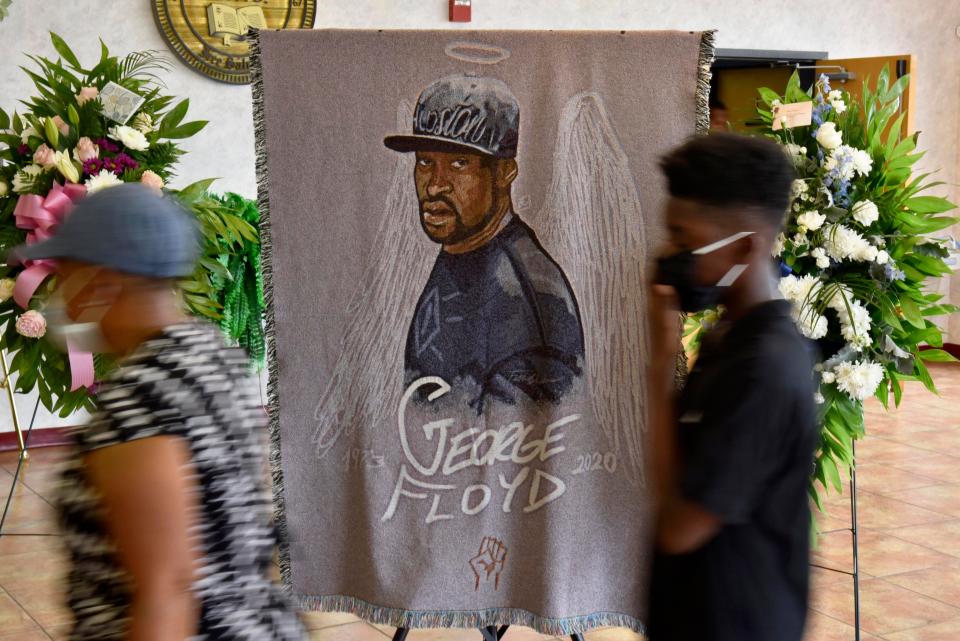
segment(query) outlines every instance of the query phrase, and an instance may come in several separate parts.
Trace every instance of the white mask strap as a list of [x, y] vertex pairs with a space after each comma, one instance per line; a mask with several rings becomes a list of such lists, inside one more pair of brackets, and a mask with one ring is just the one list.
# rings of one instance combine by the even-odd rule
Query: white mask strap
[[755, 233], [751, 231], [743, 231], [735, 234], [698, 249], [691, 252], [695, 255], [701, 255], [713, 252], [746, 237], [747, 237]]
[[716, 285], [718, 287], [728, 287], [734, 283], [744, 271], [748, 268], [748, 264], [739, 264], [732, 267], [720, 280]]

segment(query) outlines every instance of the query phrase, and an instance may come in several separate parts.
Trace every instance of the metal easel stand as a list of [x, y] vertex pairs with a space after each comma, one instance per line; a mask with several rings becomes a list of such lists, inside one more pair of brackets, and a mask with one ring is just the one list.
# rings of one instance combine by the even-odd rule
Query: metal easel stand
[[23, 459], [28, 458], [28, 453], [15, 402], [13, 386], [10, 380], [10, 374], [5, 351], [0, 350], [0, 364], [2, 364], [3, 378], [0, 382], [0, 386], [5, 388], [11, 414], [11, 419], [17, 436], [19, 449]]
[[[484, 641], [500, 641], [510, 626], [508, 625], [500, 626], [489, 626], [480, 629]], [[392, 641], [405, 641], [409, 632], [409, 628], [397, 628]], [[571, 641], [584, 641], [584, 636], [580, 633], [575, 633], [570, 635]]]
[[855, 641], [860, 641], [861, 637], [860, 614], [860, 606], [859, 563], [858, 554], [859, 550], [858, 539], [857, 512], [857, 496], [855, 446], [855, 440], [851, 442], [851, 450], [854, 462], [851, 466], [850, 482], [851, 510], [851, 523], [852, 545], [853, 563], [852, 572], [854, 596], [855, 631]]
[[861, 641], [861, 633], [860, 582], [857, 501], [857, 489], [856, 474], [855, 441], [852, 441], [851, 448], [854, 462], [850, 469], [850, 490], [851, 524], [850, 528], [852, 544], [852, 571], [848, 572], [814, 564], [815, 567], [845, 574], [852, 577], [853, 583], [855, 630], [855, 641]]
[[[21, 444], [20, 454], [13, 480], [4, 507], [2, 515], [0, 518], [0, 537], [5, 536], [16, 536], [8, 533], [3, 534], [3, 526], [7, 517], [13, 496], [16, 491], [22, 467], [24, 462], [27, 458], [27, 450], [31, 433], [34, 426], [40, 403], [39, 396], [33, 410], [31, 420], [25, 435], [20, 442]], [[9, 381], [5, 379], [7, 386], [13, 416], [16, 417], [16, 411], [13, 399], [13, 394]], [[0, 360], [3, 364], [6, 372], [6, 360], [0, 352]], [[18, 422], [18, 419], [14, 418], [15, 426]], [[18, 435], [21, 434], [19, 427], [17, 427]]]

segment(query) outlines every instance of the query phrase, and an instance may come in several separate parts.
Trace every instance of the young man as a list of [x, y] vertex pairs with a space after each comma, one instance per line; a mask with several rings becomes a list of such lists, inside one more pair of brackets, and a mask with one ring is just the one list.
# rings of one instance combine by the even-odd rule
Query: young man
[[[661, 163], [671, 191], [665, 214], [671, 246], [659, 260], [650, 309], [652, 355], [650, 392], [652, 452], [658, 508], [649, 629], [651, 641], [801, 641], [808, 597], [809, 514], [806, 494], [817, 437], [811, 358], [806, 344], [795, 328], [789, 303], [779, 298], [771, 250], [787, 210], [793, 172], [785, 153], [771, 141], [719, 133], [693, 139], [668, 155]], [[681, 392], [676, 392], [673, 379], [679, 340], [678, 311], [694, 312], [716, 304], [724, 305], [722, 322], [705, 336], [699, 355]]]

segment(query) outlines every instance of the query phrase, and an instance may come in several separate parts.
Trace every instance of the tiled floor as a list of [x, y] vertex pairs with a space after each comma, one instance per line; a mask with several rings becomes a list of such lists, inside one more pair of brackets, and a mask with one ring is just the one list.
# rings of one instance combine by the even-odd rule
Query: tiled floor
[[[960, 366], [940, 365], [934, 371], [942, 396], [934, 397], [917, 386], [908, 387], [903, 408], [886, 414], [877, 403], [868, 404], [867, 437], [858, 447], [860, 558], [862, 575], [862, 628], [864, 641], [960, 641]], [[60, 603], [64, 566], [50, 498], [62, 449], [34, 450], [17, 487], [0, 543], [0, 641], [56, 641], [63, 640], [69, 616]], [[852, 591], [849, 576], [824, 568], [849, 569], [851, 562], [849, 522], [849, 498], [845, 495], [829, 499], [829, 515], [819, 519], [823, 533], [813, 559], [813, 607], [807, 641], [850, 641], [854, 640]], [[393, 629], [369, 625], [349, 615], [312, 613], [304, 616], [313, 639], [321, 641], [383, 641], [391, 637]], [[478, 630], [428, 630], [411, 632], [410, 641], [480, 641]], [[0, 454], [0, 490], [6, 498], [17, 462], [15, 452]], [[604, 629], [587, 634], [588, 641], [626, 641], [640, 638], [622, 629]], [[506, 641], [534, 641], [548, 638], [528, 629], [516, 628], [507, 632]]]

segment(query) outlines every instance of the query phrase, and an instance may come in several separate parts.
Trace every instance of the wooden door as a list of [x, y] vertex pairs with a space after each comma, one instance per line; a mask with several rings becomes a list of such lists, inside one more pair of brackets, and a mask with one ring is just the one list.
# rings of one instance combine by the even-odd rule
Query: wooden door
[[906, 114], [902, 127], [903, 136], [906, 136], [914, 132], [913, 109], [915, 90], [915, 78], [912, 74], [915, 63], [914, 57], [910, 54], [861, 58], [829, 59], [818, 61], [817, 77], [822, 73], [834, 73], [844, 71], [853, 74], [853, 78], [845, 81], [835, 80], [830, 82], [834, 89], [842, 89], [849, 92], [860, 103], [864, 84], [869, 81], [871, 88], [875, 88], [876, 81], [884, 66], [888, 68], [891, 83], [907, 73], [911, 75], [911, 81], [901, 99], [901, 111]]

